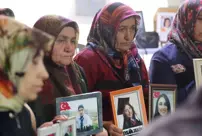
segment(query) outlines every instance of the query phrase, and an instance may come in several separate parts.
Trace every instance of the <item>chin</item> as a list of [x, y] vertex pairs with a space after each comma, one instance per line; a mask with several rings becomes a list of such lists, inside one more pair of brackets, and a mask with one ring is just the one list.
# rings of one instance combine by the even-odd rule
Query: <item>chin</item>
[[37, 99], [38, 95], [30, 95], [27, 101], [29, 101], [27, 102], [33, 101]]

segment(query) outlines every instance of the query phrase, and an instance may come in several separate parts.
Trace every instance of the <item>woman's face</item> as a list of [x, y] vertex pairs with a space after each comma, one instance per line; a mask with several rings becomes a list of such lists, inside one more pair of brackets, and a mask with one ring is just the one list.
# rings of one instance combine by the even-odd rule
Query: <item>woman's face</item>
[[24, 76], [21, 79], [20, 77], [18, 92], [21, 97], [26, 101], [32, 101], [36, 99], [38, 95], [39, 92], [41, 91], [44, 84], [44, 79], [45, 81], [48, 77], [48, 74], [46, 70], [43, 62], [43, 58], [44, 54], [43, 51], [40, 51], [40, 54], [31, 61], [30, 62], [26, 67]]
[[124, 112], [124, 116], [125, 114], [128, 118], [132, 118], [133, 114], [133, 110], [132, 109], [129, 105], [125, 105]]
[[196, 22], [194, 30], [194, 39], [199, 42], [202, 42], [202, 12], [199, 13], [201, 14], [199, 14], [197, 19]]
[[132, 41], [133, 43], [134, 36], [136, 32], [136, 21], [134, 17], [131, 17], [121, 22], [119, 27], [118, 30], [116, 37], [116, 42], [115, 47], [117, 51], [124, 52], [129, 50], [131, 46]]
[[60, 33], [59, 34], [57, 38], [53, 47], [52, 58], [52, 59], [56, 64], [63, 65], [69, 65], [72, 61], [73, 56], [74, 56], [76, 45], [76, 33], [74, 28], [70, 27], [64, 27]]
[[166, 99], [165, 101], [164, 97], [161, 97], [158, 102], [158, 111], [161, 116], [166, 115], [168, 111], [168, 108], [166, 104]]
[[165, 27], [168, 28], [170, 27], [171, 23], [169, 19], [168, 18], [165, 22]]

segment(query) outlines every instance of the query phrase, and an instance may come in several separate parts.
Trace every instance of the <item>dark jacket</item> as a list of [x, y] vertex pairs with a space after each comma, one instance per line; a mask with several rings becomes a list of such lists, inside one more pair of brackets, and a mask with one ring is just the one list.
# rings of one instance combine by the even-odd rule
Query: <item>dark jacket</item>
[[[195, 85], [194, 71], [193, 64], [192, 60], [188, 58], [188, 57], [185, 53], [181, 51], [172, 43], [169, 43], [166, 45], [154, 54], [151, 60], [151, 62], [149, 70], [150, 83], [161, 84], [175, 84], [178, 86], [177, 93], [177, 104], [179, 104], [183, 102], [187, 97]], [[176, 70], [181, 70], [179, 71]]]
[[22, 110], [22, 111], [16, 115], [11, 111], [4, 112], [0, 112], [0, 136], [35, 136], [35, 133], [32, 127], [30, 112], [24, 106]]

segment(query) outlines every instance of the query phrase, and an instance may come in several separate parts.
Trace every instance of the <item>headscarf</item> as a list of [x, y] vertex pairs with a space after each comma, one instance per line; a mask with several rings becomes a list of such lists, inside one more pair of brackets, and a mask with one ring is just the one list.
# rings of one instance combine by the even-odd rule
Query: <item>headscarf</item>
[[175, 43], [177, 47], [187, 54], [188, 55], [190, 59], [197, 57], [202, 57], [202, 43], [194, 40], [194, 36], [193, 38], [194, 33], [194, 29], [197, 18], [202, 9], [202, 0], [186, 0], [180, 7], [176, 15], [174, 20], [173, 25], [170, 32], [168, 36], [168, 40]]
[[[77, 93], [75, 94], [79, 94], [87, 91], [86, 84], [83, 79], [78, 65], [73, 61], [72, 62], [69, 66], [59, 66], [55, 63], [52, 61], [51, 54], [49, 56], [45, 57], [45, 64], [49, 73], [50, 73], [50, 78], [55, 88], [59, 88], [57, 92], [56, 90], [56, 93], [60, 92], [63, 96], [67, 96]], [[79, 28], [77, 23], [69, 19], [65, 18], [61, 16], [53, 15], [48, 15], [41, 17], [34, 25], [34, 27], [39, 29], [52, 35], [56, 37], [57, 37], [63, 28], [69, 26], [69, 27], [73, 27], [76, 32], [76, 45], [78, 44], [79, 34]]]
[[0, 8], [0, 15], [3, 15], [11, 17], [15, 17], [15, 15], [13, 11], [9, 8]]
[[20, 79], [26, 71], [25, 69], [27, 64], [31, 62], [35, 56], [36, 57], [38, 55], [40, 50], [44, 50], [46, 54], [47, 53], [49, 52], [52, 47], [51, 47], [54, 40], [52, 36], [46, 34], [36, 29], [32, 29], [21, 23], [14, 20], [14, 19], [4, 16], [0, 16], [0, 111], [7, 111], [11, 110], [17, 113], [19, 113], [21, 110], [24, 104], [24, 100], [18, 95], [17, 91]]
[[124, 68], [124, 77], [125, 81], [129, 81], [131, 79], [130, 74], [133, 70], [138, 75], [138, 79], [141, 80], [140, 71], [137, 61], [137, 60], [133, 57], [138, 55], [137, 49], [134, 43], [131, 43], [131, 49], [127, 52], [124, 54], [118, 52], [115, 48], [117, 31], [121, 22], [130, 17], [135, 17], [136, 21], [136, 31], [137, 33], [137, 28], [139, 24], [140, 18], [140, 17], [133, 9], [126, 5], [119, 2], [115, 2], [107, 5], [99, 11], [98, 12], [94, 18], [88, 38], [88, 42], [90, 43], [94, 43], [97, 48], [104, 53], [116, 68], [120, 68], [121, 67], [117, 65], [116, 60], [120, 60], [123, 62]]

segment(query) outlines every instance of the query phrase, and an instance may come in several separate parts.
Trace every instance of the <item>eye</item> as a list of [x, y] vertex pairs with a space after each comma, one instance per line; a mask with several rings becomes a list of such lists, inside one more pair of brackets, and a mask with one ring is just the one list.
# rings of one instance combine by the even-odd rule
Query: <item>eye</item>
[[71, 42], [72, 44], [76, 44], [76, 40], [72, 40]]
[[59, 43], [63, 43], [67, 40], [61, 39], [57, 39], [56, 42]]
[[120, 32], [124, 32], [125, 30], [125, 28], [119, 28], [118, 31]]
[[201, 20], [202, 20], [202, 17], [199, 17], [196, 19]]

